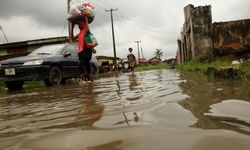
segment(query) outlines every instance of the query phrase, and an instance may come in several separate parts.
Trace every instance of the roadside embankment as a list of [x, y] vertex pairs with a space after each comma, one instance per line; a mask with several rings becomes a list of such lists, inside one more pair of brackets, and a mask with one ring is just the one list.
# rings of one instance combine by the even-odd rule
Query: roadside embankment
[[138, 72], [143, 71], [153, 70], [162, 69], [169, 69], [172, 67], [170, 65], [166, 64], [159, 64], [155, 65], [143, 66], [139, 66], [135, 68], [135, 71], [140, 71]]
[[177, 65], [176, 68], [181, 71], [196, 72], [203, 73], [211, 77], [233, 78], [241, 78], [246, 80], [250, 80], [250, 62], [249, 60], [242, 63], [234, 65], [231, 63], [226, 61], [222, 61], [204, 62], [200, 62], [192, 61], [186, 62], [182, 64]]

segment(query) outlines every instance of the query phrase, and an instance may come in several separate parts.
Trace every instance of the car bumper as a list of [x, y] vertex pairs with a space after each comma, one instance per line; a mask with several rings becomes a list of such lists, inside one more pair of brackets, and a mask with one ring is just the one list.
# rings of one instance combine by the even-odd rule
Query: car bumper
[[48, 76], [49, 66], [31, 66], [27, 67], [23, 67], [13, 68], [15, 70], [15, 74], [13, 75], [6, 75], [5, 73], [5, 69], [11, 69], [9, 68], [1, 68], [0, 71], [0, 79], [2, 79], [4, 81], [21, 81], [38, 80], [43, 80], [48, 78]]

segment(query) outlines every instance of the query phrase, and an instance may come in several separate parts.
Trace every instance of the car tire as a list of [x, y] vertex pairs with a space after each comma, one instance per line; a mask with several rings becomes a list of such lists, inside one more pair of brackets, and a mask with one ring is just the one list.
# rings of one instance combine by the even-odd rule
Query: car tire
[[98, 74], [97, 69], [94, 67], [91, 68], [91, 73], [94, 75]]
[[50, 86], [54, 84], [59, 84], [61, 83], [63, 79], [62, 76], [62, 72], [60, 68], [56, 66], [52, 66], [49, 71], [48, 75], [48, 79], [44, 80], [46, 86]]
[[18, 90], [22, 89], [24, 84], [24, 81], [5, 81], [5, 84], [9, 91], [10, 90], [11, 91]]

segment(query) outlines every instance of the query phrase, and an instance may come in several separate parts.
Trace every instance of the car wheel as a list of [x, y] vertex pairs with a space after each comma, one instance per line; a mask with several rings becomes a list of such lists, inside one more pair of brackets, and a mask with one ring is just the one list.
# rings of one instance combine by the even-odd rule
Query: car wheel
[[98, 74], [97, 73], [97, 69], [94, 67], [91, 68], [91, 73], [94, 75]]
[[54, 84], [60, 84], [62, 81], [62, 73], [60, 68], [56, 66], [52, 66], [49, 71], [48, 75], [48, 79], [47, 79], [44, 81], [46, 86], [50, 86]]
[[24, 81], [5, 81], [5, 84], [6, 86], [10, 91], [19, 90], [23, 88]]

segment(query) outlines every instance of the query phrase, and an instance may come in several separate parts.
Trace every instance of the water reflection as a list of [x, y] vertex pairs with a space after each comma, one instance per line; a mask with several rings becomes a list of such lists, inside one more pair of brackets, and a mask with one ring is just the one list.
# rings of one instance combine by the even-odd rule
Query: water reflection
[[[96, 134], [109, 132], [116, 136], [116, 130], [125, 135], [133, 129], [148, 136], [151, 135], [151, 128], [155, 132], [155, 136], [162, 135], [161, 131], [178, 130], [185, 127], [194, 130], [188, 126], [191, 125], [196, 128], [209, 129], [225, 129], [234, 131], [245, 134], [249, 134], [249, 122], [236, 117], [219, 116], [213, 113], [212, 108], [216, 110], [215, 104], [219, 104], [230, 99], [237, 99], [249, 102], [250, 95], [248, 86], [244, 87], [239, 81], [229, 80], [215, 80], [206, 78], [202, 76], [185, 76], [173, 70], [156, 70], [138, 73], [134, 77], [130, 74], [124, 74], [96, 80], [94, 83], [87, 83], [83, 85], [76, 83], [69, 83], [65, 85], [54, 86], [44, 89], [33, 89], [28, 92], [22, 91], [14, 93], [8, 93], [0, 98], [0, 138], [9, 140], [21, 136], [32, 136], [32, 134], [39, 133], [43, 134], [48, 133], [52, 134], [56, 131], [61, 131], [76, 130], [74, 134], [82, 134], [87, 135], [91, 132]], [[109, 145], [116, 145], [116, 142], [112, 143], [112, 141], [119, 141], [119, 137], [102, 143]], [[97, 146], [93, 146], [88, 148], [96, 149], [101, 148]], [[98, 145], [104, 149], [106, 145]], [[118, 144], [114, 148], [119, 147]]]
[[[230, 111], [232, 105], [235, 107], [239, 100], [249, 103], [249, 99], [250, 95], [248, 86], [244, 87], [240, 82], [232, 80], [214, 80], [206, 78], [202, 76], [185, 76], [173, 70], [156, 70], [138, 73], [134, 77], [129, 74], [121, 74], [99, 79], [92, 83], [87, 83], [83, 85], [74, 82], [64, 85], [54, 86], [44, 89], [34, 89], [29, 92], [21, 91], [0, 97], [0, 149], [31, 149], [91, 149], [96, 150], [100, 149], [104, 150], [135, 149], [166, 149], [166, 147], [172, 147], [176, 149], [184, 148], [179, 143], [186, 144], [186, 148], [192, 149], [192, 145], [204, 137], [222, 135], [221, 140], [226, 136], [237, 136], [247, 141], [249, 136], [243, 135], [237, 133], [249, 134], [249, 119], [243, 119], [248, 117], [250, 113], [240, 117], [240, 114]], [[210, 131], [197, 129], [195, 128], [210, 129], [223, 129], [235, 131], [236, 132], [226, 132], [219, 130]], [[230, 106], [228, 110], [224, 111], [225, 105]], [[222, 115], [214, 113], [220, 111], [225, 113]]]
[[101, 104], [96, 103], [96, 96], [93, 92], [94, 87], [92, 82], [84, 86], [84, 92], [85, 96], [83, 101], [82, 108], [80, 109], [76, 118], [75, 121], [79, 122], [82, 129], [94, 129], [97, 127], [93, 125], [95, 124], [94, 123], [99, 120], [102, 116], [104, 110], [104, 106]]
[[[250, 123], [239, 119], [239, 118], [224, 117], [218, 116], [212, 116], [208, 115], [211, 109], [211, 105], [220, 103], [227, 100], [232, 99], [237, 99], [245, 101], [250, 103], [250, 94], [248, 86], [242, 86], [242, 82], [237, 80], [210, 79], [203, 76], [196, 75], [192, 74], [181, 75], [181, 78], [187, 80], [187, 82], [180, 85], [182, 88], [184, 93], [188, 94], [191, 97], [187, 99], [180, 102], [179, 103], [182, 107], [190, 111], [199, 120], [192, 126], [195, 127], [205, 129], [223, 129], [232, 130], [241, 133], [245, 134], [250, 135]], [[249, 116], [250, 118], [250, 113]]]
[[[144, 113], [138, 112], [139, 113], [135, 112], [131, 113], [132, 112], [128, 113], [123, 112], [122, 114], [124, 118], [123, 120], [119, 120], [119, 121], [113, 124], [111, 124], [115, 126], [119, 125], [121, 126], [125, 124], [128, 126], [131, 126], [136, 125], [140, 123], [150, 123], [150, 121], [147, 121], [143, 120], [143, 117]], [[140, 117], [138, 116], [140, 113]]]
[[140, 85], [137, 80], [137, 76], [135, 75], [130, 75], [129, 78], [129, 90], [132, 91], [137, 90], [137, 86], [139, 86]]
[[[120, 114], [125, 118], [122, 120], [120, 120], [113, 124], [114, 126], [119, 125], [127, 124], [125, 125], [130, 126], [131, 126], [131, 121], [138, 123], [139, 119], [136, 112], [133, 112], [134, 117], [131, 117], [131, 112], [126, 113], [126, 108], [128, 103], [127, 101], [131, 102], [134, 101], [138, 101], [143, 98], [143, 89], [144, 88], [140, 87], [140, 83], [138, 81], [137, 75], [133, 74], [134, 75], [128, 75], [128, 91], [126, 91], [126, 100], [124, 101], [122, 101], [123, 97], [122, 98], [123, 93], [121, 90], [121, 86], [122, 86], [119, 80], [116, 80], [117, 89], [116, 91], [120, 101], [119, 103], [122, 107], [123, 112]], [[130, 115], [127, 115], [128, 114]]]

